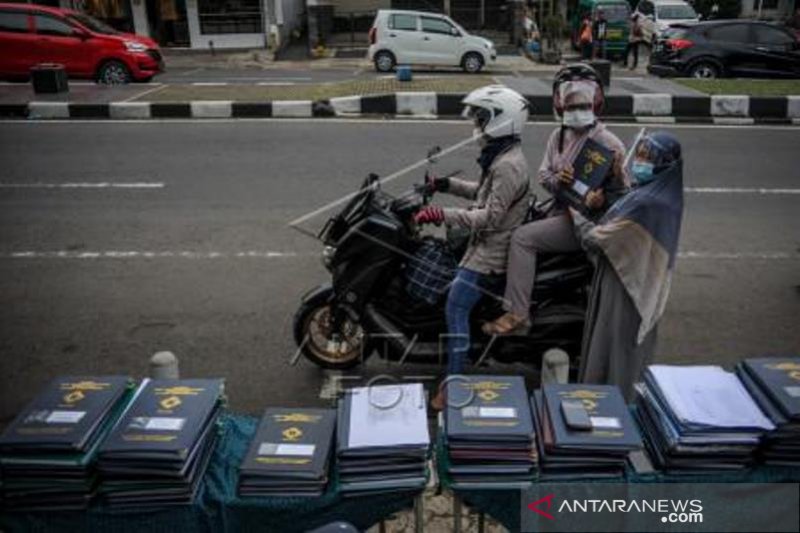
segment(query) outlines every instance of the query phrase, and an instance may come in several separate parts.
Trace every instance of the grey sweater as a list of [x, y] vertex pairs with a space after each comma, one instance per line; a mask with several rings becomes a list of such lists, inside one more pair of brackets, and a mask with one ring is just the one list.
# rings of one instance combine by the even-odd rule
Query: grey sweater
[[523, 223], [528, 209], [529, 179], [527, 163], [520, 144], [516, 144], [496, 157], [485, 176], [479, 181], [470, 181], [453, 178], [449, 180], [449, 193], [473, 200], [473, 204], [468, 209], [452, 208], [444, 208], [445, 223], [452, 226], [459, 226], [469, 229], [471, 234], [468, 248], [459, 266], [485, 274], [501, 274], [506, 271], [508, 248], [513, 230]]

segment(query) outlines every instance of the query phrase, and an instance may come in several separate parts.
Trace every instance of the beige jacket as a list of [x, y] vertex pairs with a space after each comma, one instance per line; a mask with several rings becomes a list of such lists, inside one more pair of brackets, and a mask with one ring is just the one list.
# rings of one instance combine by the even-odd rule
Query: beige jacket
[[471, 233], [469, 246], [459, 266], [485, 274], [500, 274], [506, 272], [508, 248], [513, 230], [523, 223], [528, 209], [529, 188], [529, 179], [527, 163], [519, 142], [496, 157], [485, 176], [479, 182], [450, 178], [448, 192], [475, 201], [468, 209], [452, 208], [444, 208], [445, 223], [452, 226], [459, 226], [469, 229]]

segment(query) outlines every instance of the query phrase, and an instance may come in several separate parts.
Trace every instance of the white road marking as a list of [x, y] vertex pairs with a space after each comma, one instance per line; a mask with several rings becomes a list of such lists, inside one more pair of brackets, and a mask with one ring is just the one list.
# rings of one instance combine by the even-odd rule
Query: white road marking
[[178, 73], [177, 76], [188, 76], [195, 73], [202, 71], [206, 68], [204, 67], [200, 67], [192, 69], [191, 69], [182, 73]]
[[707, 252], [686, 251], [677, 253], [680, 259], [722, 260], [747, 260], [751, 259], [760, 260], [796, 260], [800, 259], [800, 253], [780, 252]]
[[169, 86], [166, 84], [159, 84], [156, 86], [151, 88], [123, 100], [122, 101], [123, 103], [132, 101], [146, 95], [154, 93]]
[[692, 193], [704, 193], [727, 194], [760, 194], [765, 195], [772, 194], [785, 195], [800, 194], [800, 189], [774, 188], [733, 188], [711, 187], [686, 187], [683, 192]]
[[[0, 259], [58, 259], [81, 260], [120, 259], [182, 259], [199, 260], [222, 259], [276, 259], [299, 258], [315, 258], [320, 256], [319, 252], [301, 252], [270, 250], [224, 251], [160, 250], [88, 250], [84, 251], [66, 250], [44, 251], [24, 250], [0, 252]], [[800, 252], [771, 251], [753, 252], [721, 252], [699, 251], [682, 251], [677, 254], [680, 259], [711, 260], [800, 260]]]
[[166, 183], [158, 182], [78, 182], [56, 183], [6, 183], [0, 182], [0, 189], [161, 189], [166, 187]]
[[318, 256], [319, 254], [273, 251], [263, 251], [257, 250], [234, 252], [204, 251], [150, 251], [134, 250], [84, 251], [58, 250], [60, 251], [28, 251], [6, 252], [0, 253], [0, 259], [133, 259], [245, 259], [249, 258], [264, 259], [290, 258], [304, 256]]
[[292, 82], [287, 82], [277, 81], [275, 82], [258, 82], [257, 85], [260, 86], [289, 86], [296, 85], [296, 83]]
[[194, 82], [190, 85], [197, 86], [226, 86], [230, 84], [227, 82]]
[[[15, 119], [0, 119], [0, 124], [13, 124], [36, 125], [48, 124], [55, 125], [68, 123], [74, 125], [81, 124], [86, 125], [107, 124], [143, 124], [148, 123], [154, 125], [168, 123], [192, 123], [205, 122], [219, 124], [250, 122], [265, 122], [272, 121], [286, 123], [329, 123], [358, 125], [363, 124], [372, 124], [391, 125], [402, 124], [411, 125], [415, 124], [436, 125], [462, 125], [466, 124], [466, 119], [437, 119], [436, 121], [408, 119], [402, 121], [359, 117], [349, 118], [345, 117], [315, 118], [282, 118], [237, 118], [225, 119], [177, 118], [143, 119], [29, 119], [25, 120]], [[795, 132], [798, 128], [791, 125], [772, 125], [758, 124], [742, 125], [684, 124], [659, 124], [658, 128], [669, 129], [726, 129], [776, 131], [784, 131]], [[615, 123], [610, 126], [615, 129], [632, 128], [641, 129], [642, 125], [635, 122], [628, 123]], [[527, 121], [531, 126], [555, 126], [560, 124], [553, 121]], [[795, 124], [800, 127], [800, 118]]]

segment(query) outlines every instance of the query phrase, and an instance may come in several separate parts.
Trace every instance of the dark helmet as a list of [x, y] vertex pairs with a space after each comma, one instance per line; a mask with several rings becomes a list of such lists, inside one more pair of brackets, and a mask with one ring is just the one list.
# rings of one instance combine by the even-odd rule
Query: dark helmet
[[561, 100], [560, 91], [560, 86], [564, 83], [570, 81], [587, 81], [594, 82], [597, 87], [595, 91], [593, 109], [595, 115], [601, 115], [604, 105], [604, 97], [602, 80], [595, 70], [587, 64], [581, 63], [575, 63], [564, 67], [557, 72], [554, 79], [552, 93], [554, 110], [558, 118], [562, 116], [564, 109], [564, 104]]
[[654, 171], [659, 172], [670, 167], [676, 162], [682, 160], [682, 152], [681, 145], [677, 138], [671, 133], [667, 131], [660, 130], [644, 135], [637, 145], [634, 153], [640, 157], [644, 156], [646, 159], [654, 164]]

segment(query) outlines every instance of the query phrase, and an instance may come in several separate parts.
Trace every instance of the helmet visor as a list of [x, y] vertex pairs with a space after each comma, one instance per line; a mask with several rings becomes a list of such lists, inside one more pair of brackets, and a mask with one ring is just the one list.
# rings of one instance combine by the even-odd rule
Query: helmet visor
[[484, 132], [487, 125], [493, 117], [493, 113], [488, 109], [476, 106], [467, 106], [464, 111], [464, 116], [472, 120], [476, 127]]

